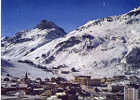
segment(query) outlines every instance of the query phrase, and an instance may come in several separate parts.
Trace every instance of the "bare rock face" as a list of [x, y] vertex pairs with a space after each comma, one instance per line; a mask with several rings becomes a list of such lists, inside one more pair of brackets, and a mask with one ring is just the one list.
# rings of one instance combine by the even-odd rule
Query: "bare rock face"
[[39, 23], [41, 24], [39, 24], [35, 27], [43, 30], [44, 29], [48, 29], [55, 28], [60, 30], [64, 32], [64, 30], [56, 25], [54, 22], [46, 20], [46, 19], [43, 20]]
[[37, 25], [36, 28], [43, 29], [53, 28], [58, 27], [52, 22], [47, 20], [43, 20], [40, 22], [41, 23]]
[[140, 65], [140, 48], [135, 48], [133, 49], [132, 50], [127, 56], [126, 59], [127, 63], [135, 67], [135, 66], [139, 65], [139, 67], [140, 67], [139, 63]]
[[140, 7], [137, 8], [129, 12], [127, 15], [132, 16], [136, 16], [140, 14]]

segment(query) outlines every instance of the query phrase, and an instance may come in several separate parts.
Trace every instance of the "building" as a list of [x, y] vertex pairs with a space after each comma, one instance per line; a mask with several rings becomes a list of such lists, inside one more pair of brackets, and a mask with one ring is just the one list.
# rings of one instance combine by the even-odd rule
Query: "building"
[[82, 85], [88, 85], [88, 82], [91, 78], [91, 76], [75, 76], [75, 80], [74, 81]]
[[100, 86], [101, 84], [101, 79], [92, 79], [88, 81], [88, 86]]
[[126, 85], [124, 89], [124, 100], [140, 100], [140, 86], [139, 86], [135, 84], [128, 84], [130, 85]]

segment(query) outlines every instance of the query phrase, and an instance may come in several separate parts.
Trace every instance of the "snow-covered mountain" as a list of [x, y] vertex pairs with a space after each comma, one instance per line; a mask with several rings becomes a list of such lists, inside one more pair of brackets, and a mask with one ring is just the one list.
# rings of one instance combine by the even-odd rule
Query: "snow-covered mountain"
[[38, 48], [39, 48], [45, 44], [52, 41], [52, 40], [57, 38], [62, 37], [66, 34], [64, 30], [53, 23], [53, 22], [45, 20], [43, 20], [39, 23], [41, 24], [36, 25], [33, 29], [29, 30], [22, 31], [15, 34], [14, 36], [10, 37], [4, 37], [2, 40], [2, 55], [7, 57], [8, 55], [11, 59], [11, 57], [15, 58], [15, 57], [17, 58], [22, 57], [27, 55], [31, 52], [37, 49]]
[[[19, 63], [25, 64], [29, 64], [33, 66], [39, 66], [39, 68], [46, 68], [52, 71], [53, 74], [57, 76], [68, 77], [69, 79], [76, 75], [89, 75], [93, 77], [110, 77], [118, 75], [131, 74], [139, 75], [140, 69], [140, 29], [140, 7], [139, 7], [125, 14], [118, 16], [112, 16], [87, 22], [86, 24], [74, 30], [68, 34], [64, 36], [65, 32], [54, 24], [50, 22], [51, 25], [45, 24], [43, 20], [36, 28], [26, 32], [21, 32], [10, 38], [6, 38], [2, 40], [2, 57], [5, 59], [10, 58], [19, 60], [13, 60]], [[51, 35], [48, 34], [51, 33]]]

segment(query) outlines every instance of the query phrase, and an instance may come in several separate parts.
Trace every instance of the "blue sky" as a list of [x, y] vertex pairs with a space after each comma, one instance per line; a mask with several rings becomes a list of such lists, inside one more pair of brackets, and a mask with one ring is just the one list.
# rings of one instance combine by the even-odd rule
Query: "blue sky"
[[25, 29], [29, 29], [33, 27], [37, 24], [40, 23], [40, 20], [45, 19], [55, 22], [58, 26], [62, 27], [66, 32], [69, 32], [81, 25], [85, 24], [87, 21], [99, 18], [107, 17], [108, 16], [119, 15], [123, 13], [125, 13], [134, 8], [138, 6], [140, 6], [140, 0], [2, 0], [2, 36], [10, 36], [20, 31]]

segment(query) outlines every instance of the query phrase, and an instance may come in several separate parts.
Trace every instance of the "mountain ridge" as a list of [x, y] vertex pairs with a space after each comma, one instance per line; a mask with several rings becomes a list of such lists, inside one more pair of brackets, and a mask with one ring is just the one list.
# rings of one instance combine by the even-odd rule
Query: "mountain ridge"
[[[46, 42], [43, 45], [27, 54], [21, 55], [17, 61], [19, 60], [23, 63], [31, 63], [34, 65], [39, 66], [43, 66], [48, 69], [53, 71], [51, 72], [55, 73], [52, 75], [59, 76], [69, 78], [73, 78], [73, 76], [78, 75], [89, 75], [93, 77], [111, 77], [115, 75], [125, 75], [131, 72], [128, 70], [131, 69], [134, 73], [134, 74], [139, 76], [139, 72], [140, 72], [138, 64], [136, 64], [136, 69], [133, 69], [134, 65], [135, 62], [130, 59], [135, 57], [140, 58], [136, 55], [139, 55], [140, 41], [140, 28], [139, 30], [140, 22], [140, 7], [136, 8], [136, 9], [129, 12], [128, 13], [117, 16], [113, 16], [101, 19], [90, 21], [66, 35], [61, 36], [58, 38], [52, 39], [52, 41]], [[16, 57], [15, 54], [18, 55], [15, 51], [11, 51], [14, 57], [12, 58]], [[45, 29], [54, 28], [53, 24], [51, 27], [45, 26]], [[67, 71], [70, 73], [66, 74], [62, 74], [61, 71]], [[5, 58], [9, 56], [9, 55], [3, 53], [3, 57]], [[44, 25], [43, 28], [41, 23], [41, 27], [39, 23], [39, 27], [37, 24], [37, 26], [44, 30]], [[70, 69], [73, 69], [73, 68], [79, 72], [74, 72]], [[7, 53], [9, 49], [7, 49], [7, 51], [2, 50]], [[54, 68], [59, 68], [55, 71]], [[60, 32], [64, 33], [61, 29]], [[44, 23], [48, 23], [48, 20], [47, 22]]]
[[[24, 48], [22, 49], [27, 49], [24, 51], [29, 51], [25, 53], [22, 55], [27, 55], [31, 50], [31, 52], [45, 44], [53, 40], [54, 39], [61, 37], [63, 37], [66, 33], [63, 29], [59, 27], [52, 22], [49, 21], [43, 24], [44, 25], [40, 24], [43, 22], [41, 20], [41, 23], [39, 24], [34, 28], [30, 30], [27, 30], [16, 33], [14, 36], [10, 37], [6, 37], [2, 39], [2, 47], [5, 47], [6, 50], [6, 48], [11, 46], [12, 49], [12, 46], [17, 46], [19, 44], [23, 44], [23, 46]], [[38, 29], [39, 25], [41, 25], [40, 27], [44, 27], [45, 28], [39, 28]], [[4, 53], [4, 54], [8, 52], [4, 52], [2, 50], [2, 53]], [[22, 51], [20, 48], [16, 48], [18, 49]], [[47, 20], [42, 20], [44, 21], [45, 21]], [[45, 27], [46, 25], [48, 27]]]

